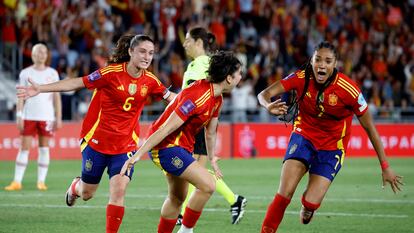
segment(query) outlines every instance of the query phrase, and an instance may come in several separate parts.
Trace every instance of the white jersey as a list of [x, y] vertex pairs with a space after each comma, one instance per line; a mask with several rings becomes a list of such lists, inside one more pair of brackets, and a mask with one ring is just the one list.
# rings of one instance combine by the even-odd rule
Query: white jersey
[[[36, 96], [30, 98], [25, 101], [22, 114], [22, 119], [26, 120], [45, 121], [55, 121], [55, 117], [53, 92], [48, 93], [41, 93]], [[19, 84], [22, 86], [29, 86], [30, 84], [28, 81], [29, 78], [34, 82], [38, 84], [46, 84], [55, 82], [59, 80], [59, 76], [56, 70], [50, 67], [46, 67], [46, 69], [42, 70], [36, 70], [31, 66], [24, 69], [20, 72], [19, 79]]]

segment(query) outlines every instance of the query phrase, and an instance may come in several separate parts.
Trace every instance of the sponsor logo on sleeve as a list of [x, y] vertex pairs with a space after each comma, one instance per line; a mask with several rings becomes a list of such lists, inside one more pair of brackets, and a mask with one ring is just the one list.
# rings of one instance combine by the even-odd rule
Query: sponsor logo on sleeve
[[101, 78], [101, 76], [99, 72], [100, 71], [96, 71], [88, 75], [88, 80], [89, 82], [93, 82]]
[[367, 107], [368, 106], [366, 101], [363, 95], [362, 94], [361, 92], [358, 97], [358, 103], [360, 107], [359, 106], [359, 111], [361, 112], [365, 110]]
[[189, 99], [190, 100], [186, 100], [179, 108], [179, 109], [184, 115], [188, 115], [191, 111], [195, 109], [196, 105]]

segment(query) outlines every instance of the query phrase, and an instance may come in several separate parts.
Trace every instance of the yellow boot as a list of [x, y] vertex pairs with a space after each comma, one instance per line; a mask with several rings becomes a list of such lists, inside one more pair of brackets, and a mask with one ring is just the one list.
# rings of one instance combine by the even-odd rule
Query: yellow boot
[[46, 191], [48, 188], [45, 184], [44, 182], [38, 182], [37, 185], [37, 189], [40, 191]]
[[12, 181], [10, 185], [5, 187], [4, 189], [7, 191], [18, 191], [22, 189], [22, 187], [21, 183], [20, 183], [13, 181]]

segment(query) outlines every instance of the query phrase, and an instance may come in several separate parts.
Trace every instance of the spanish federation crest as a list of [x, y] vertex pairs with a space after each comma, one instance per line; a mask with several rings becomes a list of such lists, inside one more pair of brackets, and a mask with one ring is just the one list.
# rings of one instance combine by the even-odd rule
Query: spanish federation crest
[[174, 165], [173, 166], [179, 169], [183, 167], [183, 161], [179, 158], [176, 156], [172, 159], [172, 162], [170, 162]]
[[87, 171], [91, 171], [93, 166], [93, 161], [91, 159], [87, 159], [89, 160], [86, 160], [85, 165], [85, 170]]
[[130, 95], [134, 95], [137, 91], [137, 84], [130, 83], [132, 84], [129, 84], [128, 88], [128, 92]]
[[147, 94], [148, 90], [148, 86], [145, 85], [141, 86], [141, 88], [140, 93], [142, 97], [145, 97]]
[[336, 94], [332, 93], [333, 94], [329, 94], [329, 98], [328, 101], [329, 105], [334, 106], [336, 105], [338, 100], [338, 96]]
[[290, 148], [289, 153], [289, 154], [293, 154], [296, 150], [298, 146], [299, 145], [295, 144]]

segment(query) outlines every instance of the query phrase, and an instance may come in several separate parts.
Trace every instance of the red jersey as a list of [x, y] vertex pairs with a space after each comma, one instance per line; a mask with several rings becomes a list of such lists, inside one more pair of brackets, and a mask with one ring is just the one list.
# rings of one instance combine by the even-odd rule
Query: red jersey
[[195, 139], [195, 135], [199, 132], [201, 128], [208, 124], [213, 117], [218, 117], [223, 100], [223, 96], [214, 97], [213, 86], [211, 83], [205, 80], [200, 80], [193, 83], [178, 94], [174, 100], [169, 104], [164, 112], [151, 126], [149, 132], [149, 136], [155, 132], [158, 128], [164, 124], [170, 115], [174, 112], [184, 121], [184, 124], [175, 131], [169, 135], [160, 143], [153, 149], [161, 149], [175, 146], [179, 146], [191, 152], [193, 151]]
[[[293, 131], [303, 136], [312, 142], [316, 149], [321, 150], [329, 150], [346, 149], [350, 135], [353, 113], [360, 117], [367, 111], [368, 106], [360, 90], [350, 78], [343, 74], [338, 72], [331, 84], [326, 88], [320, 98], [320, 107], [317, 106], [318, 84], [314, 81], [313, 77], [311, 77], [307, 91], [302, 101], [299, 102], [299, 113], [294, 123], [294, 127]], [[293, 90], [297, 90], [297, 96], [301, 96], [303, 92], [305, 81], [305, 71], [299, 70], [280, 81], [286, 91]]]
[[120, 64], [114, 64], [100, 69], [83, 78], [83, 82], [88, 89], [95, 89], [95, 92], [82, 126], [81, 137], [85, 139], [94, 150], [107, 154], [119, 154], [129, 152], [137, 149], [139, 130], [139, 118], [143, 108], [149, 96], [153, 96], [159, 99], [168, 97], [169, 92], [161, 82], [151, 72], [143, 71], [140, 77], [134, 78], [127, 73], [126, 66], [127, 62]]

